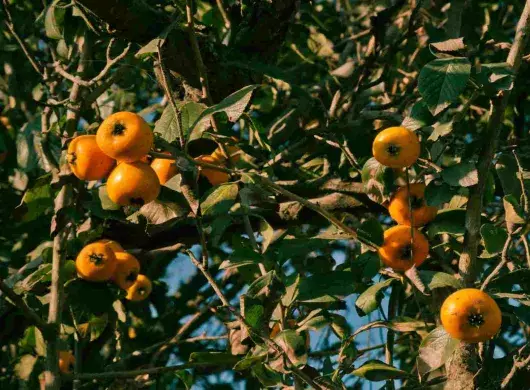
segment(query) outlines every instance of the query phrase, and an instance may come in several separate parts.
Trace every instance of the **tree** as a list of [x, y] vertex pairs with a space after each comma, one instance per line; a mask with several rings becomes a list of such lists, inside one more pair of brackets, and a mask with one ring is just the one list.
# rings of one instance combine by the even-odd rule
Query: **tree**
[[[369, 387], [372, 381], [386, 389], [528, 389], [530, 354], [528, 349], [530, 254], [528, 242], [530, 164], [527, 81], [530, 2], [386, 0], [369, 1], [221, 0], [106, 0], [42, 1], [2, 0], [0, 47], [3, 66], [0, 81], [0, 221], [0, 340], [0, 388], [156, 388], [261, 387], [335, 389]], [[156, 159], [167, 176], [155, 201], [144, 204], [117, 205], [106, 179], [85, 181], [72, 172], [68, 148], [76, 136], [96, 133], [104, 119], [119, 111], [136, 112], [148, 122], [155, 135], [148, 159]], [[135, 302], [114, 282], [93, 282], [76, 271], [76, 259], [84, 246], [102, 239], [114, 240], [139, 261], [140, 272], [153, 282], [148, 298]], [[458, 339], [439, 313], [446, 297], [463, 288], [478, 288], [492, 297], [502, 312], [502, 326], [480, 343]], [[408, 168], [390, 168], [373, 157], [373, 139], [385, 129], [400, 126], [421, 142], [420, 157]], [[393, 224], [414, 225], [418, 206], [438, 209], [419, 229], [400, 228], [412, 243], [423, 233], [430, 256], [416, 266], [391, 264], [383, 251], [389, 244]], [[479, 331], [486, 316], [480, 312], [470, 320]]]

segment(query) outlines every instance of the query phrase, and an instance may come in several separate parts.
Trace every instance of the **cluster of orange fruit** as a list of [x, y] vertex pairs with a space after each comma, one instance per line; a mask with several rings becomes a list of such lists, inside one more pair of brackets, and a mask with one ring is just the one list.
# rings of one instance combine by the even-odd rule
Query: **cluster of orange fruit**
[[[388, 207], [390, 216], [399, 224], [384, 231], [384, 243], [378, 250], [380, 258], [384, 264], [398, 271], [404, 271], [422, 264], [428, 255], [429, 251], [429, 243], [425, 236], [415, 228], [425, 225], [436, 217], [437, 209], [426, 204], [424, 196], [425, 185], [421, 183], [415, 183], [399, 189], [393, 196]], [[444, 302], [441, 308], [440, 315], [443, 327], [454, 338], [471, 343], [481, 342], [492, 338], [499, 331], [502, 321], [502, 314], [496, 302], [486, 293], [478, 289], [468, 288], [457, 291], [449, 296]], [[404, 127], [392, 127], [379, 132], [373, 143], [372, 151], [374, 158], [383, 165], [392, 168], [408, 168], [416, 162], [420, 155], [421, 148], [419, 140], [415, 133]]]
[[76, 259], [76, 269], [79, 276], [87, 281], [98, 282], [112, 281], [119, 287], [127, 292], [126, 299], [133, 301], [141, 301], [147, 298], [152, 290], [152, 285], [150, 280], [147, 276], [140, 274], [140, 264], [136, 257], [125, 251], [121, 245], [115, 241], [104, 239], [87, 245], [80, 251]]
[[[153, 147], [154, 139], [152, 130], [142, 117], [132, 112], [119, 112], [111, 115], [104, 120], [98, 129], [96, 135], [83, 135], [75, 137], [68, 146], [67, 161], [73, 174], [81, 180], [101, 180], [107, 178], [107, 192], [110, 199], [115, 203], [121, 206], [141, 206], [154, 200], [158, 197], [161, 186], [178, 173], [177, 167], [174, 159], [156, 158], [149, 164], [148, 154]], [[230, 156], [225, 156], [221, 149], [217, 149], [210, 155], [204, 155], [194, 158], [197, 161], [219, 166], [226, 166], [228, 159], [233, 163], [238, 162], [240, 150], [234, 146], [228, 146], [226, 150]], [[228, 181], [229, 177], [227, 173], [212, 169], [205, 168], [200, 170], [200, 174], [207, 178], [213, 186]]]

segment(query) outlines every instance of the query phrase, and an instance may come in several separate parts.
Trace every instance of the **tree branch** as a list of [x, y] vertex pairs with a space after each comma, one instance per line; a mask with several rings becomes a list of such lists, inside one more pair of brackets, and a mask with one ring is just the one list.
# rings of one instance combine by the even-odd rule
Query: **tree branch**
[[17, 308], [21, 310], [25, 317], [33, 323], [45, 335], [48, 328], [48, 324], [32, 309], [28, 306], [22, 298], [17, 294], [0, 278], [0, 291], [4, 294], [4, 298], [8, 298]]

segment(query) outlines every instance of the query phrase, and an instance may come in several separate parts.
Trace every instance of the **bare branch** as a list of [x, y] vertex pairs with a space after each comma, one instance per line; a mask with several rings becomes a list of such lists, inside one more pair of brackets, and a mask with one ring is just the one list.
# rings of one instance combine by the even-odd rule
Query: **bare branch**
[[502, 269], [507, 263], [508, 262], [507, 253], [511, 245], [512, 241], [512, 237], [510, 236], [506, 239], [501, 255], [501, 260], [497, 266], [488, 276], [484, 281], [481, 287], [482, 292], [483, 291], [485, 290], [487, 286], [495, 276], [497, 276]]

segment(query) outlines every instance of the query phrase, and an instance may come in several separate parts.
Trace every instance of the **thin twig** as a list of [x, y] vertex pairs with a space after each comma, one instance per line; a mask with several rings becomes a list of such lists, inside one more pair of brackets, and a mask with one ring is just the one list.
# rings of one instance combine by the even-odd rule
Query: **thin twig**
[[223, 5], [222, 0], [216, 0], [216, 2], [219, 12], [220, 12], [224, 22], [225, 28], [228, 29], [231, 27], [231, 23], [225, 10]]
[[[501, 389], [503, 389], [507, 387], [509, 383], [513, 378], [518, 370], [525, 367], [529, 364], [530, 364], [530, 354], [529, 356], [524, 359], [525, 360], [520, 360], [520, 357], [518, 357], [514, 356], [514, 362], [512, 367], [510, 371], [507, 375], [503, 380], [501, 384]], [[521, 355], [526, 347], [526, 345], [520, 349], [519, 355], [520, 354]]]
[[195, 32], [194, 25], [194, 20], [192, 11], [193, 7], [192, 0], [186, 0], [186, 6], [187, 24], [189, 35], [190, 40], [195, 60], [199, 74], [200, 82], [202, 90], [202, 98], [206, 100], [209, 105], [214, 104], [210, 93], [207, 72], [207, 70], [204, 64]]
[[161, 72], [161, 76], [165, 93], [170, 104], [172, 108], [177, 126], [177, 129], [180, 147], [184, 150], [186, 142], [183, 131], [182, 127], [181, 114], [179, 109], [176, 104], [172, 89], [168, 82], [167, 72], [162, 55], [162, 41], [159, 41], [158, 46], [158, 58]]
[[8, 5], [8, 0], [3, 0], [3, 6], [6, 17], [5, 23], [11, 33], [21, 48], [34, 70], [44, 79], [45, 77], [44, 73], [41, 68], [37, 63], [37, 61], [30, 53], [23, 39], [22, 40], [16, 31], [15, 27]]
[[511, 245], [512, 241], [512, 237], [510, 236], [506, 239], [501, 255], [501, 260], [497, 266], [487, 277], [484, 281], [480, 289], [481, 291], [485, 290], [487, 286], [495, 276], [497, 276], [502, 269], [507, 263], [508, 262], [507, 253]]
[[525, 255], [529, 269], [530, 267], [530, 247], [527, 238], [525, 234], [521, 235], [521, 240], [522, 240], [525, 251]]
[[518, 176], [521, 188], [521, 190], [523, 201], [523, 205], [525, 214], [528, 214], [530, 210], [529, 200], [528, 197], [524, 183], [523, 174], [523, 169], [517, 154], [516, 150], [512, 150], [518, 169]]
[[8, 298], [16, 307], [22, 311], [23, 315], [35, 325], [41, 332], [45, 333], [48, 327], [48, 324], [32, 309], [28, 306], [22, 298], [17, 294], [0, 278], [0, 290], [3, 294], [4, 298]]
[[193, 362], [172, 366], [157, 367], [126, 371], [113, 371], [97, 373], [84, 373], [73, 376], [66, 376], [66, 378], [74, 378], [80, 380], [93, 380], [127, 378], [135, 377], [141, 375], [149, 375], [158, 374], [166, 372], [178, 371], [186, 369], [197, 368], [217, 367], [230, 366], [234, 364], [230, 360], [225, 362], [218, 362], [214, 363], [210, 362]]
[[253, 327], [248, 324], [245, 318], [238, 314], [236, 310], [229, 302], [219, 287], [217, 283], [205, 267], [201, 264], [190, 250], [187, 250], [188, 255], [193, 264], [199, 269], [219, 298], [224, 306], [230, 310], [238, 319], [242, 325], [244, 324], [249, 331], [264, 341], [267, 346], [274, 349], [278, 353], [283, 354], [286, 360], [290, 365], [292, 372], [307, 384], [318, 390], [322, 388], [317, 384], [306, 374], [295, 366], [290, 359], [288, 355], [284, 352], [282, 348], [267, 336], [257, 332]]

